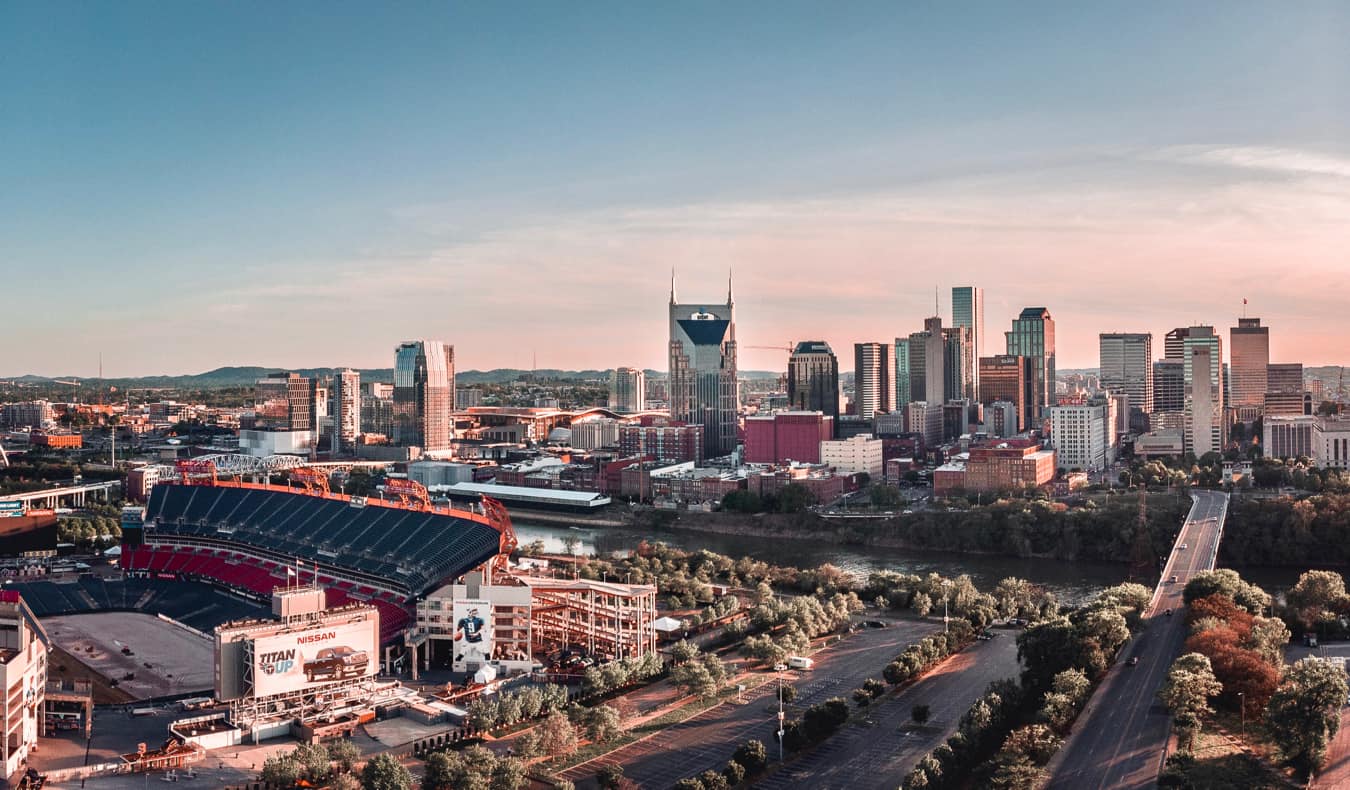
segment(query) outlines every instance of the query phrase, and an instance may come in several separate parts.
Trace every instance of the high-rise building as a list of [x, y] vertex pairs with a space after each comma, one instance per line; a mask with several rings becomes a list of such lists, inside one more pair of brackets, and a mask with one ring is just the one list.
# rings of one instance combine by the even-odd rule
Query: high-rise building
[[978, 360], [983, 357], [984, 347], [983, 341], [985, 333], [983, 289], [972, 286], [959, 286], [952, 289], [952, 324], [956, 327], [964, 327], [969, 329], [968, 378], [971, 382], [970, 391], [963, 396], [976, 400], [979, 390], [979, 377]]
[[1062, 469], [1092, 472], [1102, 471], [1110, 461], [1110, 430], [1109, 408], [1105, 405], [1066, 405], [1051, 407], [1051, 440], [1057, 456], [1057, 463]]
[[739, 385], [737, 375], [737, 348], [735, 336], [734, 303], [730, 278], [725, 304], [682, 304], [676, 301], [673, 275], [669, 311], [669, 392], [671, 419], [704, 427], [703, 452], [710, 457], [728, 455], [735, 450], [737, 439], [737, 414], [739, 402]]
[[1267, 371], [1267, 391], [1264, 401], [1264, 412], [1266, 416], [1298, 416], [1312, 413], [1312, 403], [1305, 390], [1302, 363], [1275, 363], [1269, 365]]
[[1238, 326], [1230, 328], [1230, 406], [1234, 408], [1253, 407], [1256, 411], [1263, 407], [1267, 390], [1268, 367], [1270, 363], [1269, 344], [1269, 327], [1261, 326], [1260, 318], [1239, 318]]
[[1183, 327], [1178, 327], [1165, 334], [1164, 355], [1164, 359], [1178, 361], [1182, 361], [1184, 357], [1184, 343], [1190, 332], [1189, 328]]
[[332, 429], [330, 450], [335, 453], [347, 451], [353, 448], [361, 431], [361, 412], [360, 373], [351, 369], [342, 369], [334, 374], [332, 386]]
[[893, 346], [894, 358], [895, 403], [896, 411], [902, 411], [905, 405], [913, 400], [911, 388], [909, 346], [909, 337], [897, 337]]
[[1185, 407], [1185, 379], [1183, 362], [1179, 358], [1159, 360], [1153, 364], [1154, 390], [1154, 404], [1153, 413], [1181, 413]]
[[976, 366], [974, 361], [969, 328], [959, 326], [940, 329], [943, 340], [943, 379], [944, 383], [943, 396], [945, 402], [956, 400], [975, 400], [977, 395], [974, 383]]
[[1183, 376], [1186, 389], [1186, 410], [1185, 433], [1186, 449], [1199, 457], [1211, 452], [1221, 452], [1226, 442], [1227, 425], [1224, 416], [1222, 369], [1222, 340], [1209, 325], [1189, 327], [1183, 346]]
[[919, 434], [923, 437], [925, 445], [929, 447], [936, 447], [941, 445], [944, 426], [944, 416], [942, 404], [932, 404], [922, 401], [914, 401], [907, 405], [906, 419], [910, 432]]
[[797, 411], [818, 411], [830, 418], [831, 431], [839, 421], [839, 374], [837, 357], [826, 341], [805, 341], [797, 344], [788, 360], [787, 388], [789, 407]]
[[396, 350], [393, 395], [393, 442], [398, 445], [421, 447], [425, 452], [450, 450], [453, 437], [453, 409], [455, 388], [454, 347], [440, 341], [421, 340], [404, 342]]
[[312, 381], [294, 372], [278, 372], [257, 380], [255, 387], [255, 416], [254, 427], [259, 430], [286, 431], [309, 431], [314, 430]]
[[618, 367], [611, 373], [609, 404], [611, 410], [623, 414], [645, 411], [645, 393], [646, 379], [644, 370], [630, 367]]
[[1018, 318], [1012, 320], [1012, 328], [1006, 334], [1007, 354], [1024, 356], [1031, 361], [1032, 375], [1029, 383], [1028, 412], [1027, 429], [1034, 428], [1045, 415], [1050, 405], [1055, 402], [1056, 377], [1055, 324], [1050, 312], [1045, 307], [1029, 307], [1022, 310]]
[[832, 439], [834, 434], [833, 418], [818, 411], [788, 411], [766, 416], [748, 417], [745, 421], [744, 459], [746, 463], [783, 464], [793, 462], [811, 464], [821, 463], [820, 454], [821, 443]]
[[929, 333], [926, 331], [911, 333], [906, 340], [906, 358], [908, 402], [924, 401], [928, 394], [927, 375], [927, 364]]
[[1152, 335], [1148, 333], [1102, 333], [1099, 337], [1099, 373], [1101, 386], [1113, 394], [1127, 395], [1130, 409], [1138, 417], [1130, 422], [1146, 428], [1146, 419], [1136, 419], [1151, 413], [1154, 408], [1155, 384], [1152, 354]]
[[1002, 355], [980, 359], [980, 401], [985, 404], [1004, 402], [1013, 403], [1016, 409], [1016, 419], [1004, 428], [1006, 435], [1012, 435], [1027, 429], [1031, 424], [1031, 408], [1029, 404], [1030, 382], [1032, 374], [1029, 360], [1019, 355]]
[[890, 381], [891, 367], [889, 357], [889, 345], [878, 342], [855, 343], [855, 362], [854, 379], [856, 412], [861, 419], [870, 421], [878, 413], [893, 411], [893, 389]]

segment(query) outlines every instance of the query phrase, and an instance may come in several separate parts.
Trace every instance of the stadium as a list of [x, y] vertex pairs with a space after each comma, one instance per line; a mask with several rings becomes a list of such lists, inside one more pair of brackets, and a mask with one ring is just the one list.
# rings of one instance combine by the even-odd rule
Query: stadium
[[328, 588], [328, 605], [371, 604], [380, 611], [380, 642], [396, 643], [412, 624], [415, 599], [479, 566], [502, 568], [517, 544], [505, 509], [489, 498], [471, 509], [432, 506], [423, 487], [413, 481], [389, 479], [383, 500], [330, 493], [324, 474], [305, 469], [292, 470], [290, 479], [302, 488], [218, 479], [210, 462], [181, 462], [178, 481], [155, 485], [145, 509], [143, 529], [125, 529], [120, 565], [127, 576], [207, 582], [266, 603], [275, 588], [303, 581]]

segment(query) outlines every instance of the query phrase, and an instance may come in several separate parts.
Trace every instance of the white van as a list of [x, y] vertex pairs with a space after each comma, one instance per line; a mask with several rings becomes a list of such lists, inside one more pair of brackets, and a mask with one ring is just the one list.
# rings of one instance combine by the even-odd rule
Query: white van
[[792, 656], [787, 658], [787, 666], [792, 669], [803, 670], [809, 670], [813, 668], [814, 664], [814, 660], [808, 657]]

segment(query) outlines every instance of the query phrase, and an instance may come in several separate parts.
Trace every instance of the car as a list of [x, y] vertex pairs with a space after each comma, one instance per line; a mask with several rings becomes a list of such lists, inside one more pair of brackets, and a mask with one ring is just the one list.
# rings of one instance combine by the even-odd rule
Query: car
[[886, 628], [888, 624], [883, 621], [877, 620], [869, 620], [864, 622], [864, 625], [870, 628], [879, 629]]
[[1178, 550], [1186, 550], [1188, 547], [1188, 545], [1184, 543], [1178, 546]]
[[1133, 656], [1135, 657], [1131, 657], [1128, 663], [1129, 666], [1136, 666], [1139, 662], [1138, 656]]
[[1173, 609], [1169, 608], [1165, 610], [1165, 615], [1170, 617], [1173, 613]]
[[1172, 574], [1171, 579], [1170, 578], [1171, 583], [1177, 583], [1178, 581], [1178, 576], [1174, 574], [1173, 576]]
[[311, 682], [322, 679], [338, 680], [363, 675], [371, 663], [369, 656], [364, 650], [357, 650], [347, 645], [321, 649], [314, 658], [306, 662], [303, 667], [307, 681]]

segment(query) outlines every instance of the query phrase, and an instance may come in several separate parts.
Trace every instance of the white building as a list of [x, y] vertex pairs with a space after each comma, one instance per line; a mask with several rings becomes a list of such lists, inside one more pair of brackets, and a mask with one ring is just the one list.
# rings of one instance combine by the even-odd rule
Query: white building
[[17, 591], [0, 590], [0, 682], [7, 691], [4, 695], [4, 737], [0, 743], [0, 756], [4, 762], [5, 777], [13, 776], [27, 760], [28, 754], [35, 746], [41, 727], [46, 689], [49, 640], [45, 631]]
[[1052, 407], [1050, 411], [1051, 421], [1051, 440], [1057, 455], [1058, 464], [1062, 469], [1094, 472], [1104, 470], [1109, 462], [1106, 442], [1111, 425], [1107, 407], [1102, 405], [1070, 405]]
[[593, 450], [605, 447], [618, 447], [621, 422], [615, 419], [603, 418], [574, 421], [571, 425], [571, 446], [576, 449]]
[[281, 454], [309, 456], [314, 440], [314, 432], [307, 430], [258, 430], [246, 429], [239, 432], [239, 450], [243, 454], [259, 457]]
[[925, 401], [915, 401], [907, 405], [907, 421], [911, 432], [921, 434], [927, 447], [934, 447], [941, 445], [943, 436], [943, 411], [940, 404], [931, 404]]
[[866, 473], [876, 480], [881, 480], [884, 474], [883, 441], [875, 438], [870, 434], [859, 434], [848, 439], [822, 441], [820, 447], [821, 463], [841, 473]]
[[645, 394], [646, 386], [645, 373], [642, 369], [619, 367], [612, 372], [610, 382], [609, 409], [621, 413], [629, 413], [640, 412], [646, 410]]
[[1342, 418], [1325, 418], [1311, 415], [1293, 416], [1268, 415], [1264, 418], [1262, 439], [1265, 455], [1269, 458], [1293, 459], [1304, 457], [1309, 458], [1316, 467], [1350, 469], [1350, 420]]

